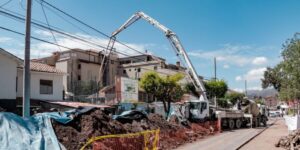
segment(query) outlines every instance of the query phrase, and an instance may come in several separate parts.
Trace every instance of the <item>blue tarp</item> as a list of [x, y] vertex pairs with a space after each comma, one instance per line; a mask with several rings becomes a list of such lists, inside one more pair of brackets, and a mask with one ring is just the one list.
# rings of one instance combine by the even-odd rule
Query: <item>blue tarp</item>
[[61, 149], [57, 138], [55, 134], [51, 122], [51, 118], [61, 123], [65, 124], [71, 121], [75, 116], [88, 111], [93, 108], [85, 108], [83, 109], [77, 109], [65, 112], [58, 112], [42, 113], [34, 115], [28, 118], [23, 118], [15, 114], [6, 112], [0, 112], [0, 150], [59, 150]]

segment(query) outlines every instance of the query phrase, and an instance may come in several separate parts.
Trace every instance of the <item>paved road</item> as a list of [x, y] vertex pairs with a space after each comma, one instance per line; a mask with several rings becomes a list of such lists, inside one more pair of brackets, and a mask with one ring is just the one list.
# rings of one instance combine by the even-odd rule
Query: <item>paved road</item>
[[285, 136], [288, 135], [288, 131], [283, 118], [280, 118], [270, 127], [252, 140], [241, 148], [240, 150], [281, 150], [281, 149], [283, 150], [283, 148], [278, 148], [274, 147], [274, 144], [279, 140], [281, 136]]
[[[253, 137], [259, 133], [266, 128], [260, 127], [262, 128], [242, 129], [230, 131], [224, 131], [224, 132], [217, 135], [212, 136], [205, 139], [203, 139], [193, 143], [186, 144], [176, 149], [179, 150], [234, 150], [241, 146], [241, 144], [246, 142]], [[270, 123], [273, 123], [274, 120], [271, 120]]]

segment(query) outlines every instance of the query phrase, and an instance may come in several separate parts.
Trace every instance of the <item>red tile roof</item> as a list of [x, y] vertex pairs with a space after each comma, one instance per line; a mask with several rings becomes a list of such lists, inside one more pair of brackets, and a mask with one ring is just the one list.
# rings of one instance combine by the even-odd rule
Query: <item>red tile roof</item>
[[58, 69], [57, 69], [54, 67], [49, 65], [36, 62], [32, 62], [31, 61], [30, 66], [31, 71], [43, 72], [54, 73], [63, 74], [66, 73], [62, 71]]

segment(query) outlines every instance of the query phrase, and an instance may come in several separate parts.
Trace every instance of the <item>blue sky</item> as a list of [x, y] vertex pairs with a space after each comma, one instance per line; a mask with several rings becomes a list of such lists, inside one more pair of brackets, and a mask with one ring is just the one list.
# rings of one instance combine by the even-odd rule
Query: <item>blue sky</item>
[[[157, 20], [175, 32], [179, 37], [190, 56], [199, 75], [209, 78], [213, 76], [213, 57], [217, 57], [218, 78], [226, 80], [232, 89], [241, 90], [244, 88], [244, 80], [248, 79], [248, 87], [251, 89], [260, 89], [260, 79], [265, 67], [274, 65], [280, 61], [280, 53], [282, 44], [296, 32], [300, 31], [300, 1], [292, 0], [264, 0], [188, 0], [184, 1], [180, 0], [147, 0], [91, 0], [87, 1], [61, 0], [49, 0], [47, 1], [104, 32], [110, 34], [128, 19], [131, 15], [137, 11], [143, 11]], [[172, 62], [176, 61], [175, 56], [171, 47], [167, 40], [161, 32], [144, 21], [140, 20], [118, 36], [118, 39], [142, 51], [146, 49], [158, 56], [166, 58], [168, 62]], [[84, 33], [63, 20], [47, 9], [45, 9], [51, 25], [59, 27], [65, 31], [76, 35], [80, 35], [104, 45], [108, 43], [106, 38], [82, 26], [89, 34]], [[4, 48], [22, 58], [24, 46], [22, 37], [0, 30], [0, 47]], [[32, 58], [43, 57], [58, 49], [56, 46], [51, 46], [40, 42], [32, 41]], [[24, 33], [24, 24], [16, 22], [0, 15], [0, 26], [7, 27]], [[24, 14], [25, 1], [12, 0], [13, 1], [3, 7]], [[57, 35], [58, 43], [62, 43], [70, 47], [74, 47], [91, 48], [91, 46], [84, 45]], [[45, 19], [42, 13], [40, 4], [34, 1], [33, 10], [33, 18], [45, 22]], [[36, 28], [32, 28], [32, 35], [53, 41], [50, 33], [42, 31]], [[133, 54], [135, 53], [123, 47], [119, 46], [121, 50], [127, 53]], [[0, 0], [0, 5], [6, 2], [8, 0]]]

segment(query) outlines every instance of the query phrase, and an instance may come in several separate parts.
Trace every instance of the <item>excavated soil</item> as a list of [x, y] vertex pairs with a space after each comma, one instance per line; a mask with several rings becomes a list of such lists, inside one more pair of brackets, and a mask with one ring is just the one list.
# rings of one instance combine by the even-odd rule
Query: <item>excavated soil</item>
[[[156, 114], [152, 114], [148, 115], [148, 119], [144, 119], [138, 122], [134, 121], [130, 123], [123, 124], [115, 120], [112, 120], [111, 117], [106, 114], [100, 110], [93, 110], [89, 112], [76, 117], [69, 123], [65, 125], [59, 123], [53, 120], [53, 127], [58, 139], [67, 149], [74, 150], [80, 149], [87, 141], [89, 139], [93, 137], [98, 136], [116, 134], [133, 133], [148, 130], [160, 129], [159, 149], [173, 149], [185, 143], [192, 142], [207, 135], [212, 134], [214, 130], [210, 124], [211, 123], [201, 124], [191, 123], [188, 128], [181, 125], [172, 122], [168, 122], [161, 116]], [[135, 150], [137, 141], [139, 140], [143, 141], [143, 139], [132, 139], [136, 141], [125, 141], [127, 140], [117, 141], [112, 140], [110, 141], [106, 141], [106, 143], [111, 143], [106, 146], [101, 145], [101, 149], [116, 149], [113, 147], [117, 145], [113, 143], [118, 143], [118, 149]], [[134, 143], [136, 144], [129, 144]]]

